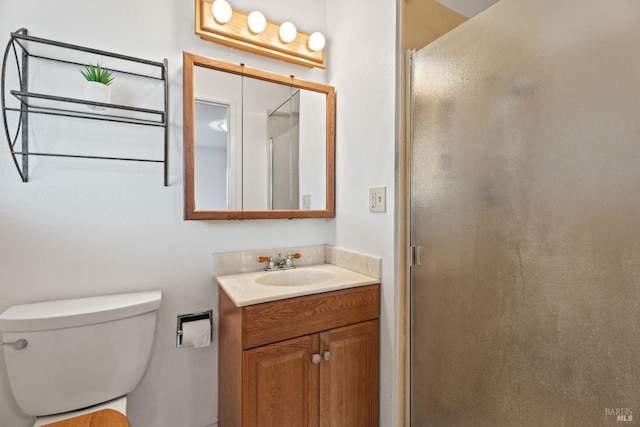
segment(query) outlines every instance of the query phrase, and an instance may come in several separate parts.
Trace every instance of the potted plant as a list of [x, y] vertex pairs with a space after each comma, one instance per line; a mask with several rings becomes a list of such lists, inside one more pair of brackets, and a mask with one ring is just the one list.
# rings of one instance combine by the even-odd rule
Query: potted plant
[[[103, 67], [99, 62], [95, 65], [86, 65], [79, 71], [86, 80], [85, 90], [84, 92], [86, 101], [90, 101], [104, 103], [109, 103], [111, 99], [111, 91], [109, 85], [114, 81], [114, 76], [112, 71]], [[102, 109], [104, 108], [93, 106], [89, 106], [89, 108], [98, 109]]]

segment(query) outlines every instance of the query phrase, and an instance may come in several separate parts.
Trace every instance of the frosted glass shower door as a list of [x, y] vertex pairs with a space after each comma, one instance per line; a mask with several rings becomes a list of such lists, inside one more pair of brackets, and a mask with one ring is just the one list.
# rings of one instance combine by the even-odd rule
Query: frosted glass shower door
[[611, 2], [566, 0], [503, 0], [413, 55], [411, 173], [412, 244], [422, 247], [422, 264], [412, 267], [412, 316], [411, 417], [413, 426], [531, 427], [639, 425], [640, 413], [640, 177], [640, 2], [629, 0]]

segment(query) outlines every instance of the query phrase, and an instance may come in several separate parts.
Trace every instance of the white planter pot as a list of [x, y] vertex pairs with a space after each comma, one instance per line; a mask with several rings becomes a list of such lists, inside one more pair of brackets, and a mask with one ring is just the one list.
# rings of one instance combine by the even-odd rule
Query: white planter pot
[[[95, 102], [106, 103], [110, 103], [111, 99], [111, 87], [98, 82], [86, 81], [84, 91], [84, 96], [85, 100]], [[88, 104], [88, 108], [98, 110], [103, 110], [106, 108], [89, 105]]]

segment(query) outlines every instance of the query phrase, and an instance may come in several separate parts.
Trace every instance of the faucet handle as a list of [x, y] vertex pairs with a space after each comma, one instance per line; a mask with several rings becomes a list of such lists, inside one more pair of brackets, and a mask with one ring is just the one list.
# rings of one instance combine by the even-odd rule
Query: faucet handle
[[285, 262], [286, 267], [290, 268], [294, 268], [292, 260], [295, 259], [299, 259], [301, 256], [301, 254], [297, 253], [293, 254], [290, 254], [286, 256], [286, 260]]
[[274, 269], [274, 262], [273, 257], [269, 256], [269, 257], [264, 256], [260, 256], [257, 260], [261, 263], [267, 262], [268, 264], [268, 266], [266, 268], [267, 271]]

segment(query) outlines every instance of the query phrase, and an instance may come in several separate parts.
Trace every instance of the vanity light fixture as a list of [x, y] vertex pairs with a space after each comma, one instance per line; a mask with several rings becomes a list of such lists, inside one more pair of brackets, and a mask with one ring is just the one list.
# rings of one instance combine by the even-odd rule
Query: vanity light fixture
[[279, 23], [266, 19], [263, 14], [257, 11], [249, 13], [237, 9], [233, 9], [226, 0], [196, 0], [196, 33], [203, 39], [231, 47], [304, 66], [324, 68], [325, 38], [321, 33], [316, 32], [312, 34], [297, 30], [294, 24], [290, 22]]
[[284, 43], [289, 43], [295, 40], [297, 36], [297, 30], [294, 24], [290, 22], [285, 22], [280, 25], [279, 30], [279, 34], [280, 40]]
[[214, 0], [211, 7], [212, 14], [216, 22], [220, 24], [225, 24], [231, 20], [233, 12], [231, 7], [229, 3], [225, 0]]
[[249, 29], [252, 33], [257, 35], [261, 33], [265, 30], [266, 26], [266, 19], [262, 13], [258, 11], [252, 11], [248, 17], [247, 22]]

